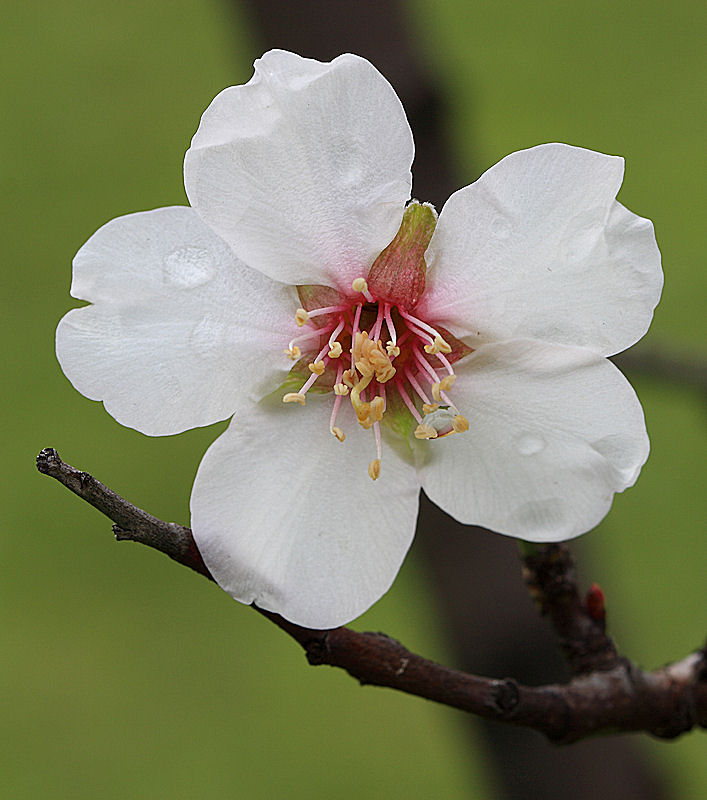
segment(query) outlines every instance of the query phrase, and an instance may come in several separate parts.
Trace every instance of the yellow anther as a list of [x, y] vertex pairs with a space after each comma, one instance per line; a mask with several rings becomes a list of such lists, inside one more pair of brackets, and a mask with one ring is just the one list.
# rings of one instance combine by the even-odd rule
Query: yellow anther
[[336, 383], [333, 388], [335, 395], [340, 396], [346, 396], [349, 392], [349, 388], [345, 384], [341, 383]]
[[345, 435], [341, 429], [341, 428], [335, 426], [331, 428], [331, 432], [340, 442], [344, 442], [345, 438]]
[[388, 359], [386, 364], [376, 368], [376, 377], [379, 383], [384, 383], [391, 379], [396, 373], [396, 369], [392, 365]]
[[435, 428], [429, 425], [423, 423], [418, 425], [414, 432], [415, 438], [424, 440], [437, 438], [438, 434]]
[[377, 458], [370, 462], [368, 469], [368, 473], [372, 480], [376, 481], [380, 474], [381, 466], [381, 460]]
[[339, 358], [342, 353], [342, 348], [341, 344], [336, 340], [332, 345], [330, 351], [329, 349], [328, 356], [331, 358]]
[[437, 402], [442, 402], [441, 391], [448, 391], [452, 386], [456, 378], [456, 375], [447, 375], [439, 382], [432, 385], [431, 389], [433, 397]]
[[368, 333], [365, 331], [355, 333], [355, 335], [353, 340], [351, 352], [355, 361], [360, 360], [363, 354], [363, 346], [366, 341], [368, 341]]
[[380, 396], [376, 396], [371, 402], [371, 415], [376, 417], [375, 421], [379, 421], [383, 418], [383, 414], [385, 409], [385, 403], [384, 399]]
[[365, 404], [367, 407], [367, 415], [364, 420], [359, 418], [359, 421], [363, 428], [367, 430], [371, 428], [376, 422], [380, 422], [383, 417], [385, 406], [383, 398], [377, 395], [370, 403]]
[[296, 344], [294, 346], [285, 350], [284, 353], [288, 355], [291, 360], [295, 361], [300, 358], [301, 354], [300, 348]]
[[355, 380], [357, 379], [353, 370], [345, 370], [342, 374], [342, 380], [347, 387], [352, 388], [355, 384]]
[[352, 404], [354, 407], [358, 422], [365, 427], [365, 425], [370, 413], [370, 404], [367, 402], [358, 400], [355, 404], [353, 401], [353, 391], [352, 394]]
[[469, 427], [469, 421], [463, 416], [458, 414], [453, 418], [452, 425], [455, 432], [460, 433], [468, 431]]
[[298, 326], [301, 327], [305, 325], [309, 319], [308, 312], [302, 308], [298, 308], [295, 314], [295, 321]]
[[289, 403], [296, 402], [304, 406], [306, 402], [305, 395], [298, 393], [288, 393], [283, 396], [283, 403]]
[[362, 293], [367, 291], [368, 287], [367, 283], [365, 279], [361, 277], [355, 279], [352, 283], [352, 287], [353, 291]]
[[375, 371], [373, 365], [369, 362], [362, 359], [355, 362], [355, 366], [362, 376], [367, 377], [372, 377]]
[[388, 341], [386, 345], [386, 350], [389, 357], [391, 359], [400, 355], [400, 348], [392, 343], [392, 341]]
[[433, 344], [424, 346], [424, 350], [429, 354], [436, 354], [441, 352], [446, 354], [451, 353], [452, 348], [441, 336], [437, 335], [434, 339]]
[[379, 340], [370, 340], [366, 331], [356, 333], [354, 340], [352, 350], [356, 367], [361, 374], [366, 377], [375, 374], [376, 380], [380, 383], [385, 383], [395, 375], [396, 369], [392, 365], [389, 357], [384, 350], [382, 344]]
[[322, 375], [325, 369], [325, 365], [323, 361], [317, 361], [308, 365], [309, 370], [314, 374], [318, 375]]
[[424, 403], [422, 407], [423, 413], [426, 415], [431, 413], [436, 410], [440, 407], [439, 403]]

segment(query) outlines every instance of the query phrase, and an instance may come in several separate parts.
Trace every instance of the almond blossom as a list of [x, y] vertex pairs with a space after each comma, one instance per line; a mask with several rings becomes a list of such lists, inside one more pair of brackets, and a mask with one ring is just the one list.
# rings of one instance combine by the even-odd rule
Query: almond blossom
[[606, 357], [630, 346], [646, 333], [663, 283], [652, 223], [633, 214], [615, 200], [623, 178], [623, 159], [561, 144], [547, 144], [511, 154], [449, 198], [438, 216], [430, 205], [411, 200], [413, 139], [403, 108], [391, 86], [368, 61], [347, 53], [325, 64], [282, 51], [270, 51], [256, 62], [252, 80], [219, 93], [204, 114], [184, 161], [185, 186], [191, 207], [176, 206], [123, 216], [104, 225], [80, 249], [74, 260], [71, 294], [92, 304], [69, 312], [57, 327], [57, 354], [63, 370], [79, 392], [102, 403], [117, 421], [152, 436], [172, 434], [233, 417], [199, 465], [191, 498], [192, 530], [207, 567], [221, 586], [240, 602], [256, 604], [310, 628], [336, 627], [360, 615], [390, 587], [413, 538], [420, 489], [457, 520], [537, 543], [569, 539], [594, 527], [609, 510], [614, 494], [634, 484], [649, 448], [641, 406], [630, 384]]

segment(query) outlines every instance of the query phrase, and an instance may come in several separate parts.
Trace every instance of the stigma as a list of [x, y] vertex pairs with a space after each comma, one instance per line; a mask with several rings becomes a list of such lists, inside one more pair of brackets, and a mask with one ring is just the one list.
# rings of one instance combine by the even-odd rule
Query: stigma
[[348, 426], [372, 432], [372, 458], [367, 472], [374, 482], [381, 474], [382, 442], [381, 423], [398, 422], [401, 416], [413, 419], [403, 428], [411, 430], [414, 438], [428, 444], [468, 430], [469, 424], [451, 397], [455, 376], [453, 364], [473, 350], [447, 332], [412, 314], [412, 310], [375, 294], [363, 276], [353, 280], [350, 293], [341, 293], [326, 287], [299, 287], [303, 307], [296, 309], [293, 321], [304, 331], [291, 341], [285, 351], [289, 358], [303, 364], [293, 368], [293, 374], [302, 375], [303, 382], [299, 389], [283, 396], [283, 403], [305, 405], [308, 391], [326, 392], [331, 399], [330, 434], [343, 444], [346, 438], [344, 417], [349, 416]]

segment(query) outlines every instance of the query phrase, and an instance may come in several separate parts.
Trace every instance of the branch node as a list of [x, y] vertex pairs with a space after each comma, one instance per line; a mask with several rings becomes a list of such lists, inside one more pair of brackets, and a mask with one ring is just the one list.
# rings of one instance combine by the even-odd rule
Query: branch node
[[318, 638], [313, 638], [305, 644], [305, 653], [308, 663], [313, 666], [324, 665], [330, 663], [330, 652], [328, 640], [328, 634], [324, 632], [324, 635]]
[[503, 720], [511, 718], [519, 703], [520, 695], [517, 683], [512, 679], [506, 678], [506, 679], [494, 681], [491, 693], [491, 700], [492, 706]]

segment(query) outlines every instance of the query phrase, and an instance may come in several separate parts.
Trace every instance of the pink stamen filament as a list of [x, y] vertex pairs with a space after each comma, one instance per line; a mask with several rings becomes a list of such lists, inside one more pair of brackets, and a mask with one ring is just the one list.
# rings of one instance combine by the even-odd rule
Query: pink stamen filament
[[[313, 373], [298, 391], [298, 394], [304, 395], [308, 390], [320, 376], [318, 373]], [[329, 362], [330, 358], [326, 355], [330, 349], [328, 342], [321, 350], [315, 358], [314, 363], [324, 359], [325, 364]]]
[[298, 391], [297, 394], [305, 395], [306, 393], [320, 376], [313, 372], [312, 375], [308, 379]]
[[354, 319], [352, 325], [352, 329], [351, 340], [352, 344], [351, 351], [351, 370], [353, 371], [355, 368], [355, 362], [353, 352], [353, 345], [356, 335], [359, 331], [358, 327], [360, 319], [362, 308], [362, 304], [358, 303], [356, 306], [356, 310], [354, 315]]
[[434, 341], [431, 335], [411, 324], [408, 324], [408, 330], [415, 335], [422, 339], [429, 344], [433, 344]]
[[328, 340], [325, 345], [320, 351], [314, 360], [316, 362], [317, 362], [323, 359], [330, 349], [330, 346]]
[[423, 390], [419, 383], [413, 375], [410, 369], [406, 367], [406, 376], [411, 385], [423, 401], [423, 402], [430, 405], [430, 400]]
[[343, 305], [338, 305], [327, 307], [317, 308], [307, 312], [308, 317], [314, 317], [326, 314], [344, 312], [347, 307]]
[[[344, 396], [342, 395], [335, 395], [334, 405], [330, 419], [330, 432], [332, 432], [335, 426], [336, 418]], [[336, 384], [340, 384], [343, 373], [343, 367], [340, 362], [337, 369]]]
[[454, 371], [450, 363], [446, 357], [443, 353], [435, 353], [436, 357], [441, 361], [447, 371], [451, 375], [455, 375]]
[[354, 319], [352, 325], [352, 339], [357, 332], [359, 332], [359, 324], [362, 308], [362, 304], [358, 302], [354, 315]]
[[375, 302], [374, 298], [369, 291], [367, 287], [361, 291], [367, 302], [371, 303]]
[[330, 424], [329, 428], [332, 433], [333, 431], [340, 406], [343, 399], [343, 395], [336, 395], [332, 412], [330, 419]]
[[426, 371], [431, 378], [433, 383], [439, 382], [439, 377], [434, 370], [420, 352], [418, 347], [415, 344], [413, 347], [413, 354], [415, 359], [425, 372]]
[[392, 319], [391, 312], [391, 308], [389, 303], [385, 303], [384, 310], [384, 315], [386, 323], [390, 336], [390, 340], [394, 346], [397, 344], [397, 333]]
[[434, 338], [438, 337], [443, 338], [435, 329], [423, 321], [411, 315], [399, 308], [399, 312], [403, 318], [427, 332]]
[[377, 457], [380, 461], [382, 457], [382, 449], [381, 438], [380, 423], [376, 421], [373, 426], [375, 441], [376, 443]]
[[328, 343], [330, 349], [332, 348], [336, 339], [343, 329], [345, 324], [345, 319], [344, 321], [343, 315], [338, 324], [334, 330], [331, 334], [329, 338]]
[[401, 380], [396, 380], [396, 387], [405, 404], [418, 423], [422, 423], [422, 418], [417, 409], [412, 402], [408, 394], [403, 385]]
[[383, 321], [384, 317], [383, 308], [379, 303], [377, 317], [371, 333], [370, 338], [375, 341], [379, 339]]
[[310, 339], [316, 338], [322, 335], [322, 330], [313, 330], [306, 333], [293, 338], [289, 343], [289, 349], [291, 350], [295, 344]]

